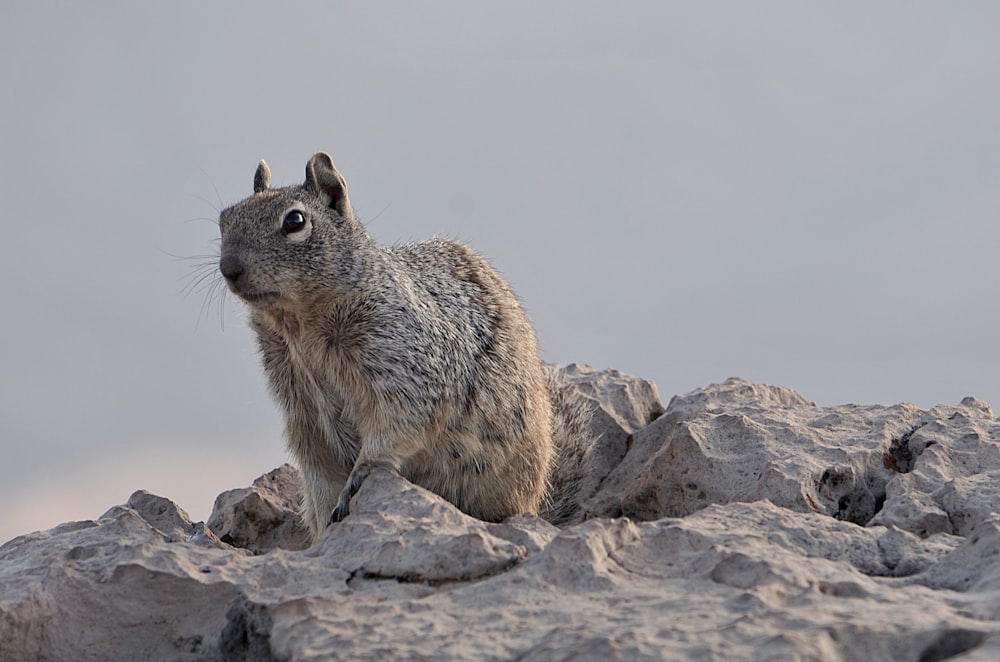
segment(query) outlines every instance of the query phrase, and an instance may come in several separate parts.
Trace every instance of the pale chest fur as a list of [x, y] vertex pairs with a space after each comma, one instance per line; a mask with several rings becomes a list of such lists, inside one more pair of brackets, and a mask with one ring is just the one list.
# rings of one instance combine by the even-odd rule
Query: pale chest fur
[[360, 371], [349, 348], [328, 333], [324, 333], [321, 325], [303, 323], [287, 316], [256, 316], [254, 326], [260, 341], [263, 364], [273, 393], [284, 405], [289, 449], [299, 460], [323, 465], [332, 459], [345, 468], [353, 465], [360, 448], [358, 425], [360, 410], [369, 399], [357, 376]]

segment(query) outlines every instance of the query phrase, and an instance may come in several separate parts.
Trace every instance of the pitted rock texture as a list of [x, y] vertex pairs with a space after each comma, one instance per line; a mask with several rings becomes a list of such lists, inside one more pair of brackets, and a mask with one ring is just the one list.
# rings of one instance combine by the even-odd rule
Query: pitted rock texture
[[643, 380], [574, 366], [565, 379], [602, 408], [591, 424], [608, 432], [620, 454], [605, 454], [587, 507], [626, 516], [592, 518], [560, 529], [530, 514], [492, 525], [468, 517], [443, 500], [388, 471], [375, 471], [356, 495], [351, 514], [305, 550], [295, 528], [296, 473], [286, 466], [217, 502], [210, 524], [194, 523], [169, 500], [140, 491], [99, 518], [17, 538], [0, 547], [0, 650], [2, 659], [356, 660], [397, 659], [655, 660], [668, 659], [829, 660], [1000, 660], [1000, 426], [989, 407], [973, 399], [923, 412], [909, 405], [818, 407], [792, 391], [735, 379], [676, 398], [657, 412], [655, 390], [636, 395]]
[[[962, 534], [992, 512], [991, 498], [997, 495], [1000, 461], [1000, 425], [987, 404], [968, 397], [955, 407], [941, 406], [925, 412], [910, 405], [818, 407], [791, 390], [731, 379], [724, 383], [673, 398], [662, 417], [635, 434], [629, 452], [607, 477], [594, 501], [605, 504], [603, 515], [625, 515], [639, 520], [686, 516], [708, 505], [766, 499], [780, 506], [803, 512], [818, 512], [861, 525], [874, 521], [925, 536], [935, 533]], [[607, 508], [607, 503], [616, 503], [621, 511]]]

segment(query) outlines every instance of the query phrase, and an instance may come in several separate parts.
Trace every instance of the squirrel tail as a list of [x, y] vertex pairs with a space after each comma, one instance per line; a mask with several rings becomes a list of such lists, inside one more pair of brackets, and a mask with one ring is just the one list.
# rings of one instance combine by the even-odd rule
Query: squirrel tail
[[591, 422], [594, 406], [573, 384], [562, 376], [562, 368], [553, 364], [543, 364], [546, 382], [552, 409], [552, 437], [555, 450], [555, 456], [550, 473], [545, 501], [540, 510], [540, 516], [556, 526], [564, 526], [585, 520], [584, 500], [596, 492], [601, 478], [589, 470], [591, 450], [596, 440], [592, 438]]

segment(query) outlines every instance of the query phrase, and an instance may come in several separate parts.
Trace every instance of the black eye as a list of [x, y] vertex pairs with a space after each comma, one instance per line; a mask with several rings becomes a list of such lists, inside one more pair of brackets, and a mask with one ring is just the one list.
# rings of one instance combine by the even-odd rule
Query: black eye
[[301, 231], [305, 226], [305, 218], [302, 212], [298, 210], [290, 210], [285, 216], [283, 220], [281, 230], [284, 235], [292, 234]]

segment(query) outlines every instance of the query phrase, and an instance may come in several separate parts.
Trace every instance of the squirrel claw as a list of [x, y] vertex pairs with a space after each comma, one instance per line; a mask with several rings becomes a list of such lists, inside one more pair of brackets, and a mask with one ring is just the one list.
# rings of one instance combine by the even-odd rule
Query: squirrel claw
[[349, 506], [347, 502], [342, 502], [337, 505], [332, 512], [327, 525], [329, 526], [333, 524], [341, 521], [349, 515]]

